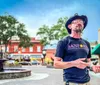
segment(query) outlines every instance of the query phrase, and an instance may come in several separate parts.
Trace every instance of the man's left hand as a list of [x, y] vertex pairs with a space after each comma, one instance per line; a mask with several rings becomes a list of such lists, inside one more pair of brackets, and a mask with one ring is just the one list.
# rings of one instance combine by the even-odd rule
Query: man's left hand
[[92, 68], [93, 72], [98, 73], [100, 73], [100, 65], [93, 65]]

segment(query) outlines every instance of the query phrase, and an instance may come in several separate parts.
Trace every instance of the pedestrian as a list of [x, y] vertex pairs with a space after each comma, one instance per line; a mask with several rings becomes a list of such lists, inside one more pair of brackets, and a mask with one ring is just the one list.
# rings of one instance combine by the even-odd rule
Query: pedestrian
[[65, 85], [90, 85], [89, 67], [90, 69], [90, 66], [95, 73], [96, 73], [100, 72], [100, 68], [99, 64], [98, 66], [92, 66], [92, 68], [90, 64], [91, 60], [91, 52], [90, 43], [86, 40], [81, 37], [83, 31], [87, 25], [88, 21], [88, 20], [87, 16], [83, 15], [81, 15], [75, 14], [74, 16], [68, 19], [65, 25], [66, 28], [69, 34], [70, 35], [66, 37], [58, 42], [58, 43], [55, 56], [54, 61], [54, 67], [59, 69], [63, 69], [63, 76], [65, 83]]

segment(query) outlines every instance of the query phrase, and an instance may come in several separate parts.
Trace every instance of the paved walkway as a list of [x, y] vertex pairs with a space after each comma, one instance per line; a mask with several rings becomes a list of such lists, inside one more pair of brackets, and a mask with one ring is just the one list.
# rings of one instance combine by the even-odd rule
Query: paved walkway
[[[63, 71], [60, 69], [48, 68], [44, 66], [39, 66], [41, 65], [37, 66], [24, 66], [24, 68], [31, 69], [32, 71], [32, 75], [31, 76], [22, 78], [14, 79], [0, 80], [0, 85], [65, 85], [63, 83], [63, 79], [62, 74], [63, 76]], [[92, 72], [90, 72], [91, 78], [91, 85], [100, 85], [100, 73], [98, 74], [96, 74]]]
[[95, 77], [100, 78], [100, 73], [95, 73], [91, 71], [90, 70], [90, 75]]

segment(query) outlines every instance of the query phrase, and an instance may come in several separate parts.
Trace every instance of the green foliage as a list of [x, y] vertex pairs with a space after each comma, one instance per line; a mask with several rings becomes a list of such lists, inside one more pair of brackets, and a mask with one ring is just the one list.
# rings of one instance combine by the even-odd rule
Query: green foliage
[[58, 23], [50, 27], [46, 25], [44, 25], [41, 27], [39, 29], [37, 33], [37, 34], [41, 39], [41, 43], [44, 45], [50, 44], [51, 40], [59, 40], [63, 38], [68, 35], [68, 33], [65, 27], [65, 24], [68, 18], [66, 17], [62, 18], [59, 18], [57, 22]]
[[65, 24], [67, 20], [67, 17], [63, 17], [65, 18], [59, 18], [57, 22], [57, 24], [53, 25], [51, 29], [52, 29], [54, 34], [53, 34], [55, 38], [53, 39], [58, 40], [59, 40], [63, 38], [68, 35], [68, 33], [65, 27]]
[[8, 61], [7, 60], [4, 64], [5, 67], [21, 67], [21, 65], [16, 61], [12, 63], [11, 63]]
[[30, 38], [27, 33], [27, 30], [25, 30], [25, 25], [22, 23], [18, 22], [16, 18], [15, 18], [11, 15], [5, 14], [7, 15], [0, 16], [0, 44], [4, 44], [6, 48], [5, 50], [6, 52], [7, 48], [8, 42], [9, 44], [13, 36], [18, 36], [20, 38], [20, 42], [19, 46], [28, 47], [30, 44], [31, 46], [30, 39]]
[[47, 27], [49, 26], [43, 25], [44, 26], [40, 27], [38, 33], [37, 31], [37, 36], [38, 34], [41, 38], [41, 43], [44, 45], [50, 44], [50, 41], [54, 39], [53, 32], [54, 31], [50, 29], [52, 28]]

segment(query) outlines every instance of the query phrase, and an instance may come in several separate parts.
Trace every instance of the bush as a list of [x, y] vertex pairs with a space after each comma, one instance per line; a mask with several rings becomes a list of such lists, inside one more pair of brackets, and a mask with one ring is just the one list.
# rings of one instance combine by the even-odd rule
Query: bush
[[21, 65], [16, 61], [12, 62], [6, 61], [4, 64], [4, 66], [9, 67], [21, 67]]
[[50, 58], [46, 58], [45, 61], [48, 65], [53, 65], [53, 60]]

